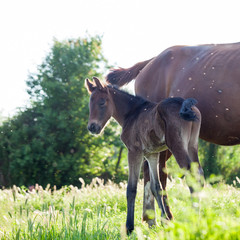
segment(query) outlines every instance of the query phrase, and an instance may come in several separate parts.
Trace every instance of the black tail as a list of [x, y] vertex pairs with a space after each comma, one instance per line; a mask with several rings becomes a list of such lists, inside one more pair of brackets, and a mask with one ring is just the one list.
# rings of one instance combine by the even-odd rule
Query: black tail
[[189, 98], [185, 100], [184, 100], [182, 104], [182, 106], [179, 113], [181, 117], [182, 118], [187, 121], [194, 121], [198, 119], [195, 113], [192, 109], [192, 105], [193, 106], [197, 104], [197, 100], [193, 98]]

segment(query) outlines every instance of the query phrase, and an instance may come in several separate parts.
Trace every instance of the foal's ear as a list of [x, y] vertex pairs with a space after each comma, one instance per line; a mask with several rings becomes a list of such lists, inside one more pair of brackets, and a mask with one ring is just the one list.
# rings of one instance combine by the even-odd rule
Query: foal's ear
[[101, 82], [97, 77], [93, 77], [94, 83], [95, 81], [96, 86], [99, 90], [103, 90], [104, 88], [104, 87]]
[[87, 89], [90, 95], [94, 90], [95, 88], [96, 90], [96, 88], [93, 83], [93, 81], [92, 83], [89, 79], [85, 79], [85, 86]]

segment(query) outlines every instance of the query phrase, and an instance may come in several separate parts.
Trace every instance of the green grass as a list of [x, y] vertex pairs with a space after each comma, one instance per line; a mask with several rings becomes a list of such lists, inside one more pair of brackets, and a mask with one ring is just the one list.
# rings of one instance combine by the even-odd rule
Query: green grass
[[143, 187], [142, 182], [139, 183], [135, 214], [135, 231], [128, 238], [125, 233], [126, 207], [126, 183], [122, 183], [118, 185], [111, 182], [105, 185], [100, 179], [94, 179], [91, 185], [82, 187], [81, 189], [72, 186], [64, 187], [59, 190], [52, 190], [48, 187], [44, 189], [38, 185], [32, 192], [15, 187], [12, 189], [0, 190], [0, 239], [7, 239], [98, 239], [174, 239], [178, 240], [197, 239], [211, 240], [218, 239], [240, 239], [240, 190], [231, 186], [223, 184], [218, 184], [213, 187], [208, 184], [196, 197], [191, 197], [188, 188], [183, 180], [178, 179], [168, 183], [168, 194], [172, 210], [175, 220], [161, 226], [160, 211], [157, 210], [158, 221], [158, 226], [151, 229], [141, 220]]

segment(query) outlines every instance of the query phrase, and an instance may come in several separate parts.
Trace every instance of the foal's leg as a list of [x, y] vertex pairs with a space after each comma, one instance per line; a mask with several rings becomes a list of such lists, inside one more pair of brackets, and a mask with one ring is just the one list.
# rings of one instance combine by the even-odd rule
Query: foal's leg
[[164, 205], [162, 195], [162, 188], [159, 180], [158, 173], [158, 168], [159, 154], [152, 154], [147, 157], [150, 169], [150, 184], [151, 190], [153, 194], [157, 201], [158, 205], [161, 210], [161, 216], [168, 219], [168, 217], [166, 214], [165, 206]]
[[198, 179], [202, 186], [204, 185], [204, 173], [199, 161], [198, 154], [198, 142], [200, 127], [200, 122], [197, 121], [192, 124], [192, 128], [189, 142], [188, 147], [188, 151], [191, 161], [197, 164], [198, 166], [198, 172], [197, 172], [199, 179]]
[[141, 166], [143, 157], [142, 154], [141, 154], [137, 152], [130, 152], [129, 150], [128, 154], [129, 174], [127, 189], [127, 220], [126, 224], [127, 232], [130, 233], [134, 230], [134, 215], [135, 201], [137, 190], [137, 185], [139, 177], [140, 171]]
[[[143, 170], [144, 184], [143, 205], [143, 221], [146, 221], [150, 227], [156, 224], [155, 213], [155, 201], [150, 186], [150, 180], [149, 165], [147, 161], [144, 161]], [[160, 153], [159, 158], [159, 176], [162, 187], [164, 192], [163, 195], [163, 203], [165, 207], [166, 213], [169, 219], [173, 219], [173, 216], [170, 209], [166, 192], [167, 177], [166, 166], [166, 161], [170, 158], [171, 154], [172, 153], [168, 150], [165, 151]]]
[[149, 165], [147, 161], [148, 160], [145, 160], [143, 166], [144, 187], [143, 200], [143, 212], [142, 219], [148, 223], [149, 227], [150, 227], [156, 224], [155, 213], [155, 200], [151, 190], [150, 183], [150, 174]]
[[[178, 146], [177, 148], [169, 148], [174, 156], [177, 162], [180, 167], [181, 168], [190, 171], [191, 167], [191, 161], [187, 151], [183, 146], [179, 145]], [[191, 193], [193, 193], [193, 188], [191, 182], [189, 182], [188, 178], [186, 178], [187, 184]]]
[[168, 197], [166, 192], [167, 176], [168, 176], [167, 173], [166, 161], [169, 159], [172, 154], [170, 154], [172, 153], [168, 150], [165, 151], [160, 153], [159, 162], [159, 174], [160, 180], [163, 190], [163, 202], [165, 207], [166, 213], [168, 217], [170, 220], [173, 219], [173, 216], [169, 206]]
[[[181, 121], [179, 126], [167, 126], [165, 134], [166, 136], [166, 143], [168, 147], [174, 156], [179, 166], [184, 169], [189, 170], [191, 169], [191, 163], [194, 161], [198, 163], [200, 168], [200, 164], [198, 159], [197, 146], [198, 141], [199, 131], [200, 124], [198, 122], [198, 131], [192, 131], [193, 125], [195, 123], [189, 122], [185, 122]], [[187, 180], [190, 191], [193, 192], [193, 189], [189, 181]]]

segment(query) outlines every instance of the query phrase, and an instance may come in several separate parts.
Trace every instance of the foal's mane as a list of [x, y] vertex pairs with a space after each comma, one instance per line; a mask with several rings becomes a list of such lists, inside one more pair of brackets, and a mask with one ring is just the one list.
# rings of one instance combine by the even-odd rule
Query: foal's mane
[[106, 86], [109, 88], [115, 89], [113, 90], [119, 93], [119, 94], [124, 95], [124, 97], [128, 99], [128, 105], [130, 109], [130, 111], [124, 116], [125, 120], [136, 119], [142, 111], [143, 111], [150, 108], [150, 107], [155, 105], [155, 104], [139, 96], [135, 96], [125, 91], [123, 91], [114, 86], [110, 85]]

